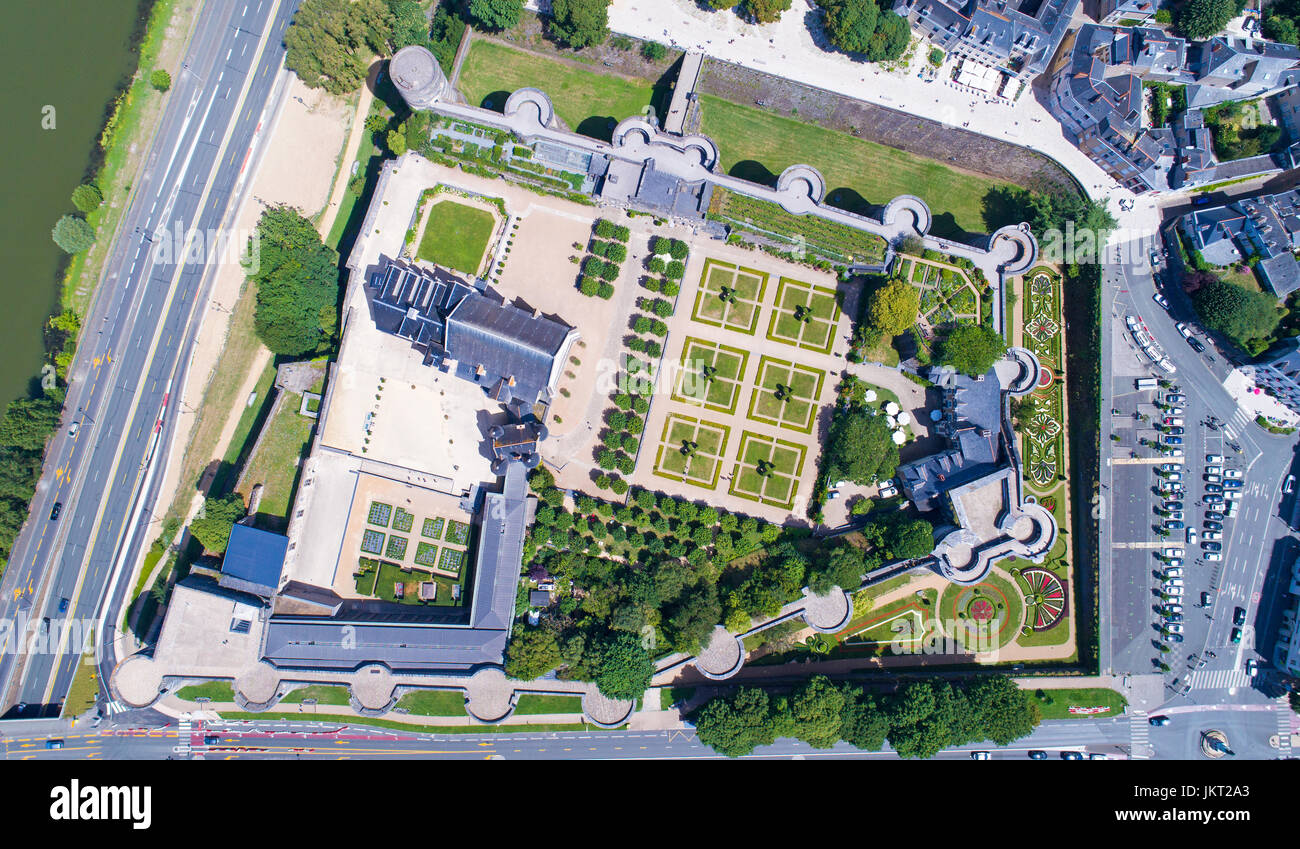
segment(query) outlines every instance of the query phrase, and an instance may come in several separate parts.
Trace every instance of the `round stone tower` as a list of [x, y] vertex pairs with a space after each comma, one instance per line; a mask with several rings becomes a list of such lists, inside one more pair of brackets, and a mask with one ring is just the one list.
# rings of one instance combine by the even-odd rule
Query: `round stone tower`
[[389, 74], [397, 89], [411, 110], [427, 109], [447, 94], [449, 86], [447, 79], [434, 56], [427, 48], [412, 44], [399, 50], [390, 61]]

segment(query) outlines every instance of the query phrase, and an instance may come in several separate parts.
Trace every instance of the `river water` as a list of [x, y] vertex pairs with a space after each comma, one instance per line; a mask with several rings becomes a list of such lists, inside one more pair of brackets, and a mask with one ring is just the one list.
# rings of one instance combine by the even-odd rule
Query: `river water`
[[[108, 106], [124, 78], [134, 70], [135, 56], [129, 46], [141, 9], [133, 0], [9, 0], [4, 5], [5, 18], [0, 53], [4, 126], [0, 131], [0, 184], [4, 201], [0, 208], [0, 257], [4, 257], [0, 281], [0, 405], [25, 392], [43, 362], [42, 326], [47, 316], [58, 307], [58, 289], [63, 253], [51, 240], [51, 228], [62, 214], [76, 212], [69, 194], [85, 177]], [[50, 113], [52, 107], [53, 129], [42, 128]], [[107, 240], [111, 234], [99, 233], [99, 240]]]

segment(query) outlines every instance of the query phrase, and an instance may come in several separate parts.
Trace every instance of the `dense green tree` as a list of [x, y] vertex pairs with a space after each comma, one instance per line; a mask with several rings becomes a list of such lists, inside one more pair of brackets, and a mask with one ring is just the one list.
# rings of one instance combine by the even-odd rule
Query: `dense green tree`
[[722, 620], [722, 607], [719, 601], [715, 583], [704, 582], [687, 591], [676, 604], [666, 610], [666, 631], [675, 651], [697, 654], [706, 642], [715, 627]]
[[864, 573], [879, 565], [880, 559], [847, 542], [842, 541], [837, 545], [820, 548], [807, 572], [808, 586], [814, 593], [825, 594], [835, 587], [848, 590], [856, 588], [860, 584]]
[[608, 35], [608, 8], [610, 0], [553, 0], [550, 33], [560, 42], [574, 49], [580, 49], [602, 43]]
[[1233, 282], [1215, 279], [1199, 288], [1192, 297], [1194, 307], [1206, 327], [1224, 334], [1239, 346], [1253, 354], [1262, 353], [1285, 312], [1273, 296], [1260, 292], [1253, 292]]
[[1222, 31], [1228, 22], [1241, 10], [1237, 0], [1187, 0], [1179, 10], [1176, 18], [1178, 31], [1188, 39], [1200, 41], [1208, 39]]
[[751, 754], [758, 746], [769, 745], [775, 741], [780, 726], [775, 708], [766, 691], [757, 687], [741, 687], [732, 699], [717, 698], [710, 701], [699, 711], [695, 719], [697, 739], [702, 743], [729, 757], [738, 757]]
[[833, 45], [844, 51], [852, 53], [866, 53], [872, 36], [875, 32], [880, 14], [880, 9], [875, 0], [825, 0], [820, 4], [824, 10], [824, 25], [827, 36]]
[[828, 476], [831, 481], [846, 480], [864, 484], [891, 477], [900, 462], [897, 446], [893, 444], [889, 427], [883, 416], [874, 415], [855, 405], [847, 405], [835, 409], [826, 446]]
[[515, 680], [532, 680], [540, 677], [558, 666], [562, 659], [559, 644], [554, 633], [546, 628], [531, 627], [522, 629], [517, 627], [512, 635], [506, 651], [505, 664], [506, 675]]
[[91, 183], [85, 183], [75, 188], [72, 193], [71, 200], [78, 210], [87, 214], [98, 208], [103, 203], [103, 195], [97, 186]]
[[334, 94], [343, 94], [358, 89], [366, 77], [368, 56], [387, 52], [393, 32], [393, 15], [388, 6], [380, 0], [303, 0], [284, 36], [286, 51], [285, 64], [309, 87], [322, 87]]
[[638, 637], [631, 634], [619, 634], [604, 646], [595, 680], [601, 693], [609, 698], [631, 700], [642, 696], [648, 687], [654, 671], [654, 664]]
[[84, 219], [71, 215], [64, 215], [56, 223], [52, 231], [52, 237], [54, 241], [61, 249], [70, 254], [74, 254], [89, 248], [95, 242], [95, 234], [93, 229]]
[[471, 17], [483, 27], [492, 30], [501, 30], [513, 27], [518, 23], [521, 17], [524, 5], [523, 0], [470, 0], [468, 10]]
[[150, 76], [150, 83], [153, 88], [160, 92], [165, 92], [170, 89], [172, 82], [170, 75], [166, 70], [158, 69], [152, 72]]
[[844, 685], [844, 700], [840, 734], [843, 740], [857, 748], [866, 751], [877, 751], [881, 750], [888, 736], [890, 724], [888, 715], [877, 706], [872, 696], [851, 685]]
[[[1300, 8], [1293, 3], [1275, 3], [1267, 10], [1263, 23], [1263, 34], [1268, 38], [1275, 41], [1293, 45], [1300, 44], [1300, 29], [1297, 25], [1297, 19]], [[1285, 11], [1278, 7], [1285, 7]]]
[[1041, 720], [1039, 709], [1029, 698], [1029, 693], [1023, 690], [1009, 677], [998, 676], [976, 679], [963, 687], [967, 701], [979, 711], [979, 739], [987, 739], [1000, 746], [1004, 746], [1030, 734]]
[[830, 748], [840, 739], [846, 698], [845, 692], [833, 684], [828, 677], [819, 675], [812, 678], [793, 693], [789, 700], [789, 708], [793, 724], [793, 736], [816, 748]]
[[246, 516], [246, 510], [243, 497], [237, 493], [230, 493], [224, 496], [206, 498], [199, 516], [192, 521], [189, 528], [191, 536], [204, 546], [205, 551], [224, 555], [234, 523]]
[[926, 556], [934, 549], [933, 529], [929, 522], [923, 519], [897, 521], [890, 523], [883, 535], [884, 546], [888, 556], [892, 559], [898, 560], [913, 559]]
[[388, 6], [391, 17], [389, 41], [391, 50], [395, 52], [407, 46], [429, 43], [430, 24], [420, 3], [415, 0], [389, 0]]
[[903, 333], [916, 322], [920, 306], [920, 297], [918, 289], [906, 280], [894, 278], [873, 292], [868, 302], [867, 321], [873, 328], [890, 337]]
[[385, 138], [385, 144], [389, 151], [395, 156], [400, 156], [407, 152], [407, 139], [405, 133], [400, 129], [396, 129], [388, 132]]
[[746, 11], [760, 24], [772, 23], [780, 19], [782, 14], [790, 9], [792, 5], [792, 0], [745, 0]]
[[917, 681], [902, 683], [890, 700], [890, 725], [889, 742], [901, 758], [929, 758], [950, 745], [953, 738], [951, 724], [954, 719], [951, 688], [945, 681]]
[[976, 377], [986, 374], [996, 361], [1005, 354], [1007, 346], [1001, 335], [984, 325], [959, 325], [950, 332], [940, 345], [937, 362], [969, 376]]
[[263, 212], [256, 235], [260, 245], [260, 258], [257, 271], [252, 277], [258, 286], [254, 325], [258, 336], [271, 351], [279, 355], [295, 356], [326, 351], [331, 348], [337, 323], [338, 281], [338, 253], [322, 244], [315, 227], [295, 210], [287, 207], [276, 207]]

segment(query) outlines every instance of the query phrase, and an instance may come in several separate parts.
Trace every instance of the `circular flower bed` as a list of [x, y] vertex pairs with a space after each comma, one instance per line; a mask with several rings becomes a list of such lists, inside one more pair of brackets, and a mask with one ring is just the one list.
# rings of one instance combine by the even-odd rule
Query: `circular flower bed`
[[1055, 377], [1054, 373], [1050, 367], [1045, 365], [1040, 365], [1040, 376], [1038, 382], [1038, 388], [1042, 389], [1050, 386]]
[[1055, 626], [1063, 617], [1067, 602], [1064, 584], [1053, 572], [1042, 568], [1032, 567], [1023, 570], [1021, 576], [1029, 587], [1025, 600], [1029, 609], [1028, 624], [1036, 631], [1045, 631]]

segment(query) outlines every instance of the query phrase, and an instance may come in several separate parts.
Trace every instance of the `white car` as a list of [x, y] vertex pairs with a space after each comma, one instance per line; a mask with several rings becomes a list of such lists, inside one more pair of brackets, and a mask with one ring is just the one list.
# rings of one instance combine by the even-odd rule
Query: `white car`
[[1207, 562], [1223, 562], [1222, 554], [1218, 552], [1208, 552], [1204, 554], [1204, 560]]
[[1189, 545], [1197, 545], [1197, 533], [1195, 528], [1190, 527], [1186, 529], [1186, 540]]
[[1282, 492], [1285, 494], [1291, 494], [1293, 490], [1295, 479], [1294, 475], [1288, 475], [1284, 483]]
[[1169, 623], [1164, 625], [1165, 630], [1170, 633], [1177, 634], [1183, 633], [1183, 626], [1178, 623]]
[[1176, 328], [1180, 333], [1180, 334], [1186, 338], [1190, 338], [1191, 332], [1187, 325], [1181, 322], [1176, 324]]
[[1202, 537], [1205, 541], [1222, 541], [1222, 532], [1209, 530], [1203, 532]]
[[1134, 329], [1138, 326], [1138, 322], [1135, 316], [1131, 315], [1126, 315], [1125, 320], [1127, 325], [1130, 329]]
[[1163, 309], [1167, 310], [1170, 308], [1169, 303], [1165, 297], [1158, 293], [1154, 293], [1153, 298], [1154, 302], [1161, 306]]
[[1169, 452], [1168, 451], [1168, 456], [1179, 458], [1184, 457], [1184, 450], [1176, 448]]
[[1182, 463], [1164, 463], [1159, 466], [1159, 470], [1163, 472], [1173, 472], [1182, 470]]
[[886, 498], [893, 497], [898, 494], [898, 490], [893, 485], [885, 485], [879, 489], [879, 497]]
[[1179, 578], [1183, 577], [1183, 573], [1181, 567], [1172, 567], [1164, 569], [1163, 576], [1166, 580]]
[[1184, 588], [1180, 585], [1167, 585], [1162, 588], [1163, 594], [1173, 597], [1180, 597], [1184, 595]]
[[1184, 549], [1177, 547], [1165, 547], [1161, 553], [1164, 558], [1182, 558], [1184, 555]]
[[1210, 473], [1203, 476], [1204, 481], [1208, 483], [1222, 483], [1222, 478], [1217, 474]]
[[1176, 367], [1169, 358], [1164, 357], [1155, 364], [1168, 374], [1173, 374], [1177, 371]]
[[1240, 500], [1243, 494], [1238, 490], [1227, 490], [1223, 493], [1224, 499], [1230, 502], [1235, 502]]
[[1223, 476], [1228, 479], [1240, 480], [1243, 479], [1243, 475], [1241, 471], [1237, 469], [1228, 469], [1223, 472]]
[[1206, 467], [1205, 472], [1207, 474], [1212, 474], [1217, 475], [1222, 474], [1222, 467], [1215, 465], [1211, 465]]
[[1173, 521], [1185, 521], [1186, 517], [1184, 511], [1180, 510], [1176, 510], [1172, 511], [1169, 511], [1166, 518]]
[[1173, 482], [1177, 482], [1182, 480], [1182, 474], [1178, 472], [1172, 472], [1167, 475], [1168, 481]]
[[1223, 455], [1215, 454], [1207, 454], [1205, 460], [1207, 464], [1221, 464], [1225, 461]]
[[1179, 416], [1184, 414], [1184, 409], [1179, 406], [1171, 406], [1167, 411], [1169, 415]]

